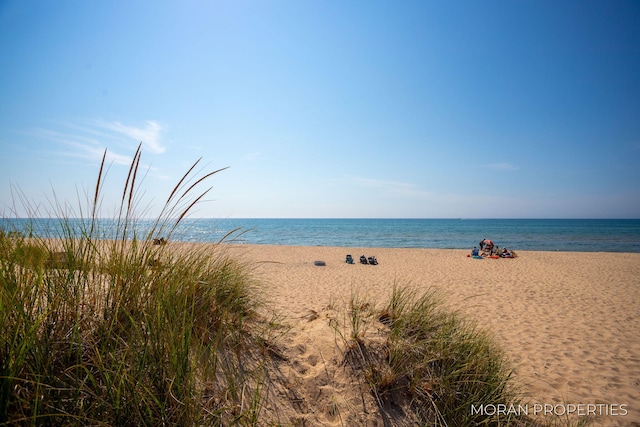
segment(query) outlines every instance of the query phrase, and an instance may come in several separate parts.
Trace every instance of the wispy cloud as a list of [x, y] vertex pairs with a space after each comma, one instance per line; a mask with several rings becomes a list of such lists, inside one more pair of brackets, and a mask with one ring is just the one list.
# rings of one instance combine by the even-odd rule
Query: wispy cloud
[[[88, 146], [89, 145], [69, 144], [74, 146], [79, 150], [67, 155], [98, 161], [101, 160], [104, 154], [104, 148]], [[106, 156], [106, 162], [121, 165], [130, 165], [132, 160], [132, 156], [118, 154], [111, 151], [107, 151]]]
[[[51, 141], [57, 143], [63, 147], [57, 154], [67, 157], [76, 158], [97, 162], [101, 161], [104, 154], [105, 146], [98, 139], [86, 134], [70, 133], [44, 129], [37, 129], [29, 133], [39, 138]], [[106, 159], [106, 161], [121, 165], [127, 165], [131, 163], [132, 157], [127, 155], [122, 155], [108, 149]]]
[[125, 125], [118, 121], [112, 122], [96, 122], [102, 127], [109, 130], [126, 136], [138, 142], [142, 142], [143, 146], [148, 149], [153, 153], [160, 154], [164, 152], [165, 148], [160, 144], [161, 135], [165, 128], [157, 122], [150, 120], [146, 122], [146, 127], [142, 128]]
[[35, 129], [29, 133], [39, 138], [57, 143], [63, 148], [58, 151], [58, 155], [75, 158], [85, 159], [98, 162], [102, 160], [105, 148], [108, 148], [106, 158], [107, 162], [119, 165], [129, 165], [133, 159], [130, 154], [119, 154], [118, 150], [124, 148], [131, 153], [140, 142], [144, 148], [155, 154], [163, 153], [165, 149], [160, 142], [164, 128], [157, 121], [147, 121], [145, 127], [127, 126], [118, 121], [110, 122], [99, 120], [87, 122], [81, 123], [69, 122], [57, 123], [57, 129]]

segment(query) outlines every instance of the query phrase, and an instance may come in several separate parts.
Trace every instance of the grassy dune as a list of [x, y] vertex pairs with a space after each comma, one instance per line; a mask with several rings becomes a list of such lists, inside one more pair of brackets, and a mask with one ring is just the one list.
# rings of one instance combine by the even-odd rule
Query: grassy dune
[[[286, 331], [261, 303], [259, 283], [252, 277], [252, 267], [226, 255], [223, 244], [191, 246], [180, 250], [156, 240], [160, 235], [171, 241], [171, 234], [208, 190], [198, 190], [218, 170], [195, 178], [193, 165], [172, 191], [154, 227], [144, 235], [136, 235], [137, 176], [141, 152], [137, 151], [125, 182], [115, 230], [102, 230], [97, 220], [105, 166], [103, 157], [94, 196], [85, 212], [89, 213], [79, 229], [72, 226], [61, 211], [59, 235], [31, 238], [26, 230], [3, 230], [0, 239], [0, 425], [291, 425], [287, 412], [296, 410], [293, 402], [287, 400], [286, 383], [279, 374], [287, 360], [280, 352], [278, 338]], [[383, 425], [398, 425], [409, 422], [426, 425], [533, 425], [533, 421], [522, 417], [471, 415], [470, 404], [518, 404], [518, 393], [511, 384], [509, 364], [488, 335], [454, 313], [444, 311], [432, 292], [420, 296], [405, 288], [396, 288], [388, 303], [377, 307], [354, 296], [343, 323], [333, 325], [343, 352], [345, 370], [377, 400]], [[386, 337], [370, 338], [365, 332], [372, 321], [386, 324]]]
[[[253, 424], [259, 420], [267, 369], [270, 323], [257, 315], [259, 294], [246, 266], [226, 256], [219, 247], [173, 252], [153, 241], [155, 235], [169, 236], [192, 207], [206, 192], [193, 193], [211, 174], [190, 180], [191, 169], [173, 190], [162, 214], [147, 236], [129, 238], [135, 225], [135, 189], [140, 155], [137, 151], [123, 191], [121, 210], [114, 230], [101, 230], [96, 219], [104, 168], [103, 160], [90, 213], [80, 230], [72, 228], [63, 214], [60, 218], [60, 234], [49, 238], [26, 238], [24, 233], [14, 230], [0, 233], [0, 329], [0, 422], [14, 424], [79, 424], [140, 425]], [[117, 239], [102, 240], [106, 234]]]

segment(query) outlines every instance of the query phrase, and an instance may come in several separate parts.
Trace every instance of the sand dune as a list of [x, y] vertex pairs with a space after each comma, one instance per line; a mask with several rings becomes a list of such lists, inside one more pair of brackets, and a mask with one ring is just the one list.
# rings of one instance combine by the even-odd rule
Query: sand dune
[[[232, 246], [232, 252], [256, 264], [256, 274], [266, 285], [266, 293], [273, 306], [290, 320], [294, 327], [285, 344], [292, 361], [290, 380], [300, 388], [300, 416], [308, 425], [341, 425], [345, 420], [376, 425], [375, 414], [367, 413], [366, 403], [353, 401], [346, 389], [354, 386], [339, 373], [336, 339], [327, 319], [338, 315], [354, 291], [376, 302], [383, 300], [395, 284], [427, 288], [435, 285], [442, 293], [448, 305], [462, 311], [492, 332], [512, 360], [517, 381], [524, 385], [530, 404], [577, 405], [624, 405], [620, 415], [597, 416], [595, 425], [640, 425], [640, 254], [532, 252], [519, 251], [516, 259], [473, 260], [460, 250], [267, 246], [259, 245]], [[376, 266], [357, 264], [360, 254], [375, 255], [380, 263]], [[344, 263], [346, 253], [352, 254], [356, 260], [355, 266]], [[325, 261], [326, 266], [314, 266], [315, 259]]]

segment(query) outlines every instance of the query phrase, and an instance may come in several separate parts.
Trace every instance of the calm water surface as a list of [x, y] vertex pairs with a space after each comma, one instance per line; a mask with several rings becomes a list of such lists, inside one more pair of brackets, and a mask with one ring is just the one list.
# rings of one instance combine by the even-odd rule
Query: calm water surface
[[[540, 250], [626, 252], [640, 252], [640, 219], [485, 219], [481, 220], [445, 219], [185, 219], [171, 237], [172, 240], [196, 242], [217, 242], [233, 230], [239, 230], [230, 237], [237, 243], [314, 246], [444, 248], [466, 249], [478, 244], [481, 239], [491, 239], [499, 246], [517, 250]], [[42, 236], [57, 237], [66, 232], [76, 232], [81, 229], [82, 219], [69, 220], [62, 228], [58, 219], [2, 219], [0, 223], [5, 230], [18, 230]], [[138, 239], [144, 237], [153, 223], [147, 220], [139, 220], [136, 225]], [[100, 220], [99, 226], [107, 238], [117, 228], [111, 220]]]

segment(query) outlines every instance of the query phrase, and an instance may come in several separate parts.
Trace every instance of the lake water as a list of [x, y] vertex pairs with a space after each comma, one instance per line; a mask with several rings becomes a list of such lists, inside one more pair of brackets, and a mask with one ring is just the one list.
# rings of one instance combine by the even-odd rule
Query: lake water
[[[498, 246], [516, 250], [535, 250], [605, 252], [640, 252], [640, 220], [635, 219], [396, 219], [185, 219], [169, 238], [174, 241], [205, 242], [217, 242], [233, 230], [239, 230], [227, 239], [238, 243], [315, 246], [424, 248], [440, 248], [469, 249], [485, 238], [493, 240]], [[81, 229], [82, 219], [67, 220], [63, 228], [58, 219], [0, 219], [0, 226], [6, 230], [17, 230], [47, 237], [59, 237], [63, 233]], [[138, 220], [136, 226], [139, 237], [144, 235], [152, 224], [150, 220]], [[107, 239], [110, 229], [117, 229], [111, 219], [98, 221]]]

